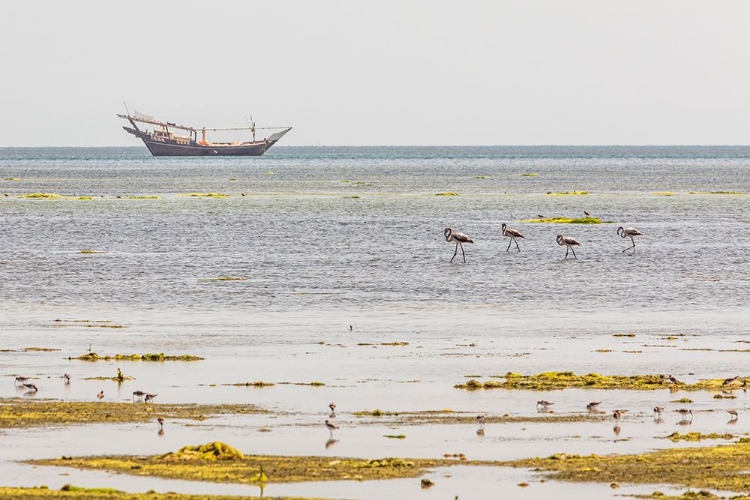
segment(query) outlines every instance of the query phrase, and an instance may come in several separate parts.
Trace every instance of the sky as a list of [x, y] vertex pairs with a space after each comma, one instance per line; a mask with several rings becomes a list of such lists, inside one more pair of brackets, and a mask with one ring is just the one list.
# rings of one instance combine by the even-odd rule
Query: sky
[[251, 115], [259, 126], [294, 126], [279, 145], [747, 145], [750, 141], [750, 5], [746, 0], [707, 1], [679, 0], [450, 0], [275, 0], [271, 1], [185, 0], [72, 1], [40, 0], [4, 2], [0, 25], [0, 146], [138, 146], [140, 141], [121, 130], [123, 105], [164, 120], [198, 126], [244, 126]]

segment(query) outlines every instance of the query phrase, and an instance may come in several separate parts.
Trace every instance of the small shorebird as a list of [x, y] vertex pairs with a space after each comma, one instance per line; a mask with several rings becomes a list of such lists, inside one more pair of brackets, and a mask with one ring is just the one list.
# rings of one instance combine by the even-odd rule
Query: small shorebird
[[23, 387], [24, 387], [30, 392], [36, 393], [38, 390], [37, 386], [35, 384], [31, 383], [23, 383]]
[[64, 380], [65, 385], [70, 384], [71, 378], [70, 374], [64, 373], [62, 377]]
[[655, 418], [658, 414], [660, 417], [661, 413], [665, 410], [665, 407], [656, 406], [653, 410]]
[[590, 213], [588, 211], [584, 210], [583, 212], [585, 216], [588, 216], [586, 217], [590, 216]]
[[157, 419], [157, 423], [159, 424], [159, 428], [162, 429], [163, 429], [164, 421], [164, 419], [160, 417], [158, 418]]
[[502, 235], [510, 239], [508, 247], [506, 248], [506, 252], [508, 252], [510, 248], [512, 243], [515, 242], [518, 250], [520, 253], [520, 248], [518, 245], [516, 238], [521, 238], [526, 239], [519, 231], [512, 229], [508, 229], [506, 223], [503, 223], [501, 227], [502, 227]]
[[730, 409], [726, 411], [731, 415], [731, 416], [733, 420], [736, 420], [738, 417], [738, 410], [736, 409]]
[[479, 425], [479, 429], [482, 430], [484, 429], [486, 421], [486, 415], [482, 414], [483, 415], [479, 415], [476, 417], [476, 421]]
[[588, 411], [594, 411], [598, 409], [598, 406], [603, 402], [601, 401], [597, 402], [590, 402], [586, 407]]
[[332, 402], [328, 405], [333, 415], [334, 412], [335, 413], [336, 404], [333, 402]]
[[722, 383], [722, 386], [725, 386], [730, 385], [735, 381], [739, 379], [739, 375], [734, 377], [725, 379], [724, 380]]
[[455, 232], [449, 227], [444, 230], [444, 235], [447, 242], [456, 242], [456, 248], [453, 256], [450, 262], [456, 257], [459, 246], [461, 247], [464, 263], [466, 262], [465, 258], [465, 254], [462, 243], [473, 243], [473, 240], [467, 235], [463, 233]]
[[629, 237], [631, 240], [633, 246], [629, 247], [622, 251], [623, 253], [628, 250], [632, 248], [635, 253], [635, 246], [634, 237], [643, 235], [644, 234], [637, 229], [632, 227], [624, 228], [621, 226], [617, 228], [617, 234], [620, 235], [623, 239]]
[[682, 382], [677, 379], [672, 375], [667, 375], [665, 378], [667, 381], [673, 384], [682, 384]]
[[683, 420], [687, 419], [688, 415], [689, 415], [691, 420], [692, 420], [693, 414], [691, 409], [687, 409], [683, 408], [682, 409], [674, 410], [677, 412], [682, 416]]
[[104, 396], [104, 391], [102, 390], [96, 396], [99, 401], [103, 400]]
[[143, 399], [143, 397], [147, 394], [143, 391], [138, 390], [133, 392], [132, 401], [135, 402], [135, 398], [138, 398], [139, 401]]
[[340, 429], [339, 428], [339, 427], [328, 420], [326, 420], [325, 423], [326, 426], [330, 432], [331, 436], [332, 436], [334, 430]]
[[539, 400], [538, 402], [537, 400], [536, 406], [539, 407], [541, 406], [543, 410], [545, 410], [549, 407], [555, 405], [553, 404], [555, 403], [544, 400]]
[[575, 246], [582, 246], [577, 240], [569, 236], [557, 235], [556, 240], [559, 246], [566, 246], [566, 253], [564, 259], [567, 259], [568, 251], [572, 251], [575, 259], [577, 260], [577, 257], [572, 247]]
[[16, 377], [15, 378], [15, 385], [22, 385], [28, 381], [29, 379], [29, 377], [18, 376]]
[[158, 396], [158, 394], [148, 393], [144, 395], [146, 396], [145, 397], [144, 399], [145, 403], [147, 403], [152, 402], [154, 398]]
[[613, 418], [616, 420], [618, 420], [620, 419], [622, 414], [620, 410], [614, 410], [613, 414]]

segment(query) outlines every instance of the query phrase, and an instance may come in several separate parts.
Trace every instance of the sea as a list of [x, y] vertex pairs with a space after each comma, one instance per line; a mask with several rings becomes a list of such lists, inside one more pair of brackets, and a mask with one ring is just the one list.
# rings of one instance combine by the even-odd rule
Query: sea
[[[54, 430], [0, 430], [0, 475], [3, 485], [57, 485], [75, 479], [84, 486], [116, 486], [133, 491], [197, 491], [195, 484], [76, 471], [73, 478], [17, 462], [30, 456], [71, 454], [68, 444], [76, 443], [76, 454], [167, 452], [198, 441], [225, 440], [243, 450], [270, 454], [431, 457], [462, 451], [474, 459], [510, 459], [564, 452], [640, 452], [664, 445], [650, 419], [652, 405], [669, 402], [670, 394], [603, 393], [601, 397], [629, 407], [634, 423], [615, 437], [609, 424], [596, 429], [576, 424], [528, 424], [523, 430], [507, 425], [480, 438], [461, 425], [407, 427], [404, 441], [383, 438], [399, 429], [359, 424], [355, 412], [440, 410], [534, 416], [536, 398], [557, 399], [556, 411], [575, 413], [600, 396], [586, 391], [560, 391], [550, 394], [458, 390], [453, 385], [512, 371], [527, 374], [551, 371], [615, 374], [670, 374], [686, 381], [748, 374], [750, 334], [750, 147], [635, 147], [276, 147], [262, 158], [154, 158], [143, 148], [0, 148], [0, 398], [27, 397], [90, 401], [101, 390], [128, 402], [133, 389], [159, 393], [160, 403], [253, 403], [278, 414], [274, 419], [222, 418], [195, 426], [185, 424], [158, 439], [144, 425], [69, 427]], [[333, 498], [493, 498], [505, 488], [510, 498], [567, 497], [608, 498], [610, 488], [539, 481], [533, 472], [476, 468], [460, 471], [438, 473], [435, 487], [421, 492], [416, 480], [268, 486], [266, 494], [323, 496]], [[90, 351], [102, 354], [146, 353], [191, 354], [207, 358], [197, 363], [88, 363], [67, 359]], [[708, 394], [694, 405], [708, 431], [724, 425], [723, 407]], [[330, 434], [323, 424], [329, 401], [336, 401], [340, 428], [336, 445], [323, 447]], [[83, 379], [118, 369], [137, 379], [122, 386]], [[15, 375], [36, 377], [39, 393], [23, 397], [12, 384]], [[548, 217], [599, 218], [598, 224], [533, 222]], [[257, 495], [257, 489], [215, 484], [202, 490]], [[474, 240], [458, 248], [443, 236], [447, 227]], [[230, 386], [246, 381], [292, 382], [263, 389]], [[575, 257], [556, 243], [557, 234], [576, 238]], [[619, 226], [638, 228], [635, 245], [616, 234]], [[503, 223], [525, 235], [514, 244], [501, 233]], [[746, 395], [723, 405], [750, 408]], [[68, 387], [58, 379], [64, 371], [74, 378]], [[533, 487], [517, 488], [522, 479]]]

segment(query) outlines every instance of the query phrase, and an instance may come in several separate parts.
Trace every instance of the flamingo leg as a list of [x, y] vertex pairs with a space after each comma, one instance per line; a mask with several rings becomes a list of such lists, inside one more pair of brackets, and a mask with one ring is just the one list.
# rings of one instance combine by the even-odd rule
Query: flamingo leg
[[457, 241], [456, 246], [456, 248], [453, 256], [451, 260], [449, 261], [452, 262], [457, 254], [458, 247], [459, 243]]
[[571, 248], [566, 246], [566, 253], [564, 259], [566, 259], [568, 255], [570, 249]]
[[465, 257], [465, 253], [463, 247], [461, 243], [458, 244], [461, 246], [461, 247], [464, 264], [466, 262]]
[[512, 241], [515, 242], [516, 245], [519, 252], [520, 252], [520, 248], [518, 244], [516, 239], [514, 238], [513, 237]]
[[570, 249], [574, 256], [577, 261], [577, 257], [575, 253], [573, 248], [571, 246]]
[[512, 237], [509, 241], [509, 244], [506, 250], [506, 252], [508, 252], [511, 245], [513, 241], [513, 239]]

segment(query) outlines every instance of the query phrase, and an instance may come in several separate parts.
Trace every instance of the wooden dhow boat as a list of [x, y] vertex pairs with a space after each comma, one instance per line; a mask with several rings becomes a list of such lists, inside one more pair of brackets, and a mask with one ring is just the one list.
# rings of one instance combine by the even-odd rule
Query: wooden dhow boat
[[[289, 131], [292, 127], [256, 127], [254, 121], [248, 123], [248, 127], [223, 128], [192, 127], [169, 122], [164, 122], [135, 111], [132, 115], [128, 110], [128, 114], [117, 114], [118, 117], [128, 120], [133, 127], [123, 126], [124, 130], [142, 140], [153, 156], [261, 156]], [[236, 131], [248, 130], [252, 132], [252, 141], [224, 142], [215, 142], [207, 140], [207, 132]], [[256, 130], [279, 130], [264, 138], [256, 141]], [[138, 128], [138, 124], [142, 124], [142, 128]], [[149, 124], [152, 128], [148, 129]]]

